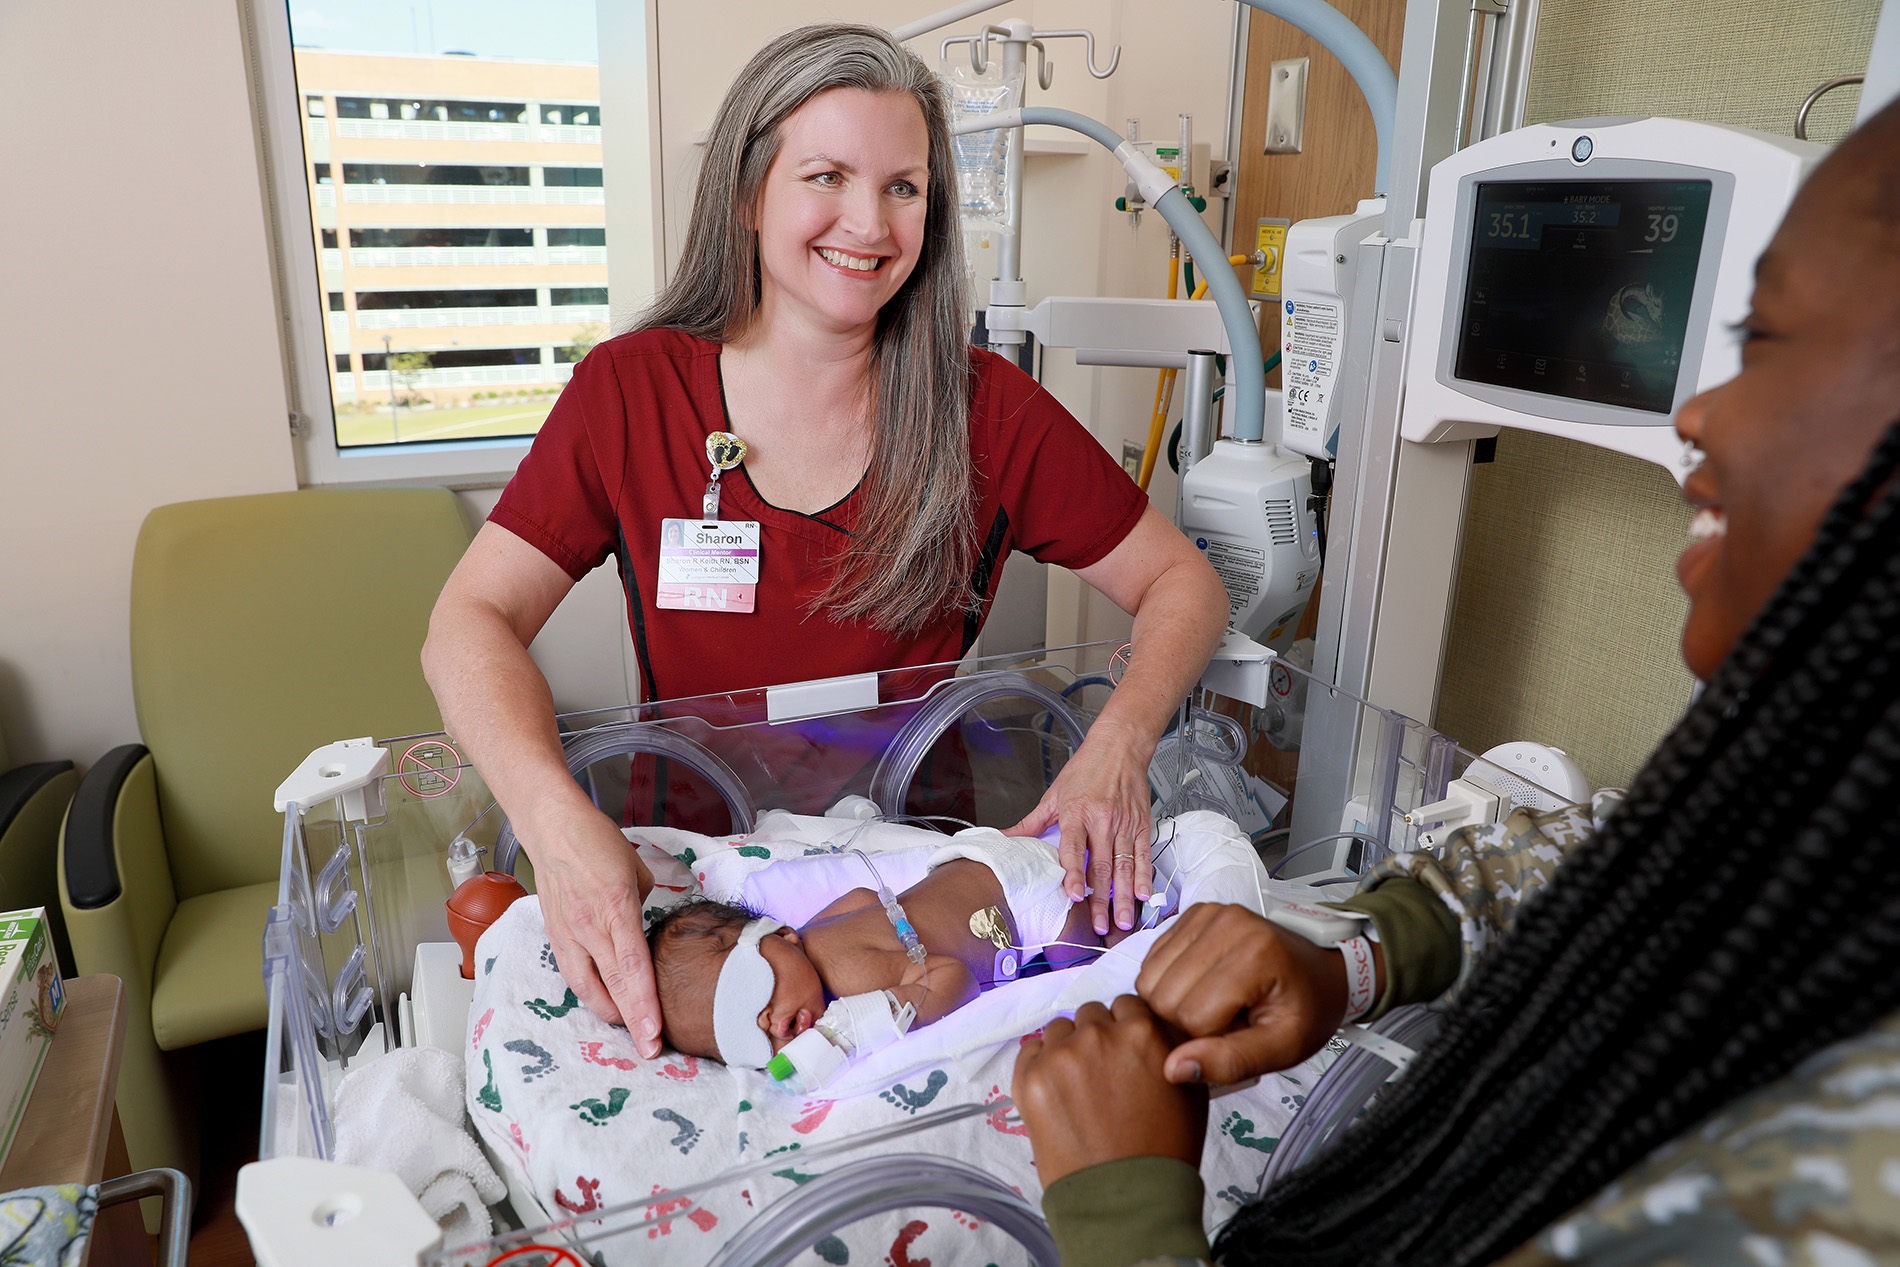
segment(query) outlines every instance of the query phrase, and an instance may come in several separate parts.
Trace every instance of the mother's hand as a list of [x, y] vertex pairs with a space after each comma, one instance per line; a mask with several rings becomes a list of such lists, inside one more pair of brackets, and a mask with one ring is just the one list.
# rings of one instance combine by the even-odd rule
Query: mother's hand
[[545, 842], [532, 851], [536, 884], [553, 954], [568, 986], [589, 1009], [608, 1022], [626, 1024], [644, 1058], [659, 1055], [660, 1008], [640, 909], [653, 878], [631, 843], [596, 810], [589, 819], [584, 813], [569, 821], [557, 842]]
[[[1148, 952], [1135, 988], [1158, 1016], [1191, 1037], [1166, 1056], [1166, 1077], [1173, 1082], [1230, 1083], [1290, 1067], [1316, 1053], [1340, 1026], [1348, 1002], [1344, 958], [1337, 950], [1322, 948], [1265, 920], [1244, 906], [1213, 904], [1194, 905], [1179, 915]], [[1382, 974], [1382, 955], [1374, 946], [1375, 962]]]
[[1040, 836], [1053, 824], [1060, 825], [1059, 859], [1065, 873], [1065, 889], [1071, 901], [1079, 901], [1090, 890], [1092, 926], [1097, 934], [1108, 933], [1111, 908], [1115, 926], [1124, 930], [1134, 927], [1136, 905], [1150, 897], [1152, 886], [1150, 790], [1147, 773], [1154, 746], [1132, 729], [1099, 719], [1032, 812], [1004, 834], [1015, 836]]
[[[1074, 1020], [1056, 1019], [1040, 1034], [1025, 1038], [1015, 1066], [1011, 1095], [1029, 1131], [1038, 1176], [1045, 1189], [1070, 1173], [1104, 1162], [1139, 1156], [1172, 1156], [1198, 1169], [1206, 1126], [1207, 1098], [1204, 1088], [1171, 1084], [1160, 1072], [1172, 1041], [1150, 1009], [1134, 996], [1123, 995], [1109, 1008], [1092, 1001], [1078, 1010]], [[1104, 1087], [1113, 1089], [1112, 1099], [1103, 1098]]]

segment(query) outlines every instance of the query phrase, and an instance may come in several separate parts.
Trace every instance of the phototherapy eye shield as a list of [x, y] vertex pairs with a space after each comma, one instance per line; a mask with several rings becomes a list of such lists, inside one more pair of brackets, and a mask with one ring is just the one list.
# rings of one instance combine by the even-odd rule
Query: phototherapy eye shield
[[769, 1038], [758, 1026], [758, 1017], [771, 1001], [775, 985], [775, 972], [758, 947], [762, 939], [783, 926], [776, 921], [762, 916], [745, 925], [721, 969], [715, 988], [713, 1011], [715, 1044], [725, 1064], [763, 1069], [774, 1056]]

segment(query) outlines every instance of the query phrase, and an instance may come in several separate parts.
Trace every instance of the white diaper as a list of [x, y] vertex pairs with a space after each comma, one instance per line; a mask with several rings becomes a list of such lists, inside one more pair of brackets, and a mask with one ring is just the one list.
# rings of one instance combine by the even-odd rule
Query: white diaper
[[1036, 839], [1006, 837], [993, 828], [974, 828], [957, 833], [950, 843], [932, 853], [927, 863], [931, 870], [948, 861], [967, 858], [984, 864], [998, 877], [1021, 940], [1025, 959], [1051, 943], [1060, 939], [1072, 905], [1063, 888], [1064, 873], [1054, 848]]

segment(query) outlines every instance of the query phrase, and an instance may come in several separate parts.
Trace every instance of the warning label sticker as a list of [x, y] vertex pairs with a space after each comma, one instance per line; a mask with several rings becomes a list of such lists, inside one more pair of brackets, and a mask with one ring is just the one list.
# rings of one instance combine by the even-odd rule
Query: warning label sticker
[[1286, 433], [1304, 437], [1314, 446], [1325, 443], [1327, 414], [1340, 359], [1343, 335], [1340, 305], [1289, 300], [1282, 304], [1282, 337], [1281, 342]]
[[1266, 560], [1264, 549], [1210, 540], [1205, 547], [1206, 558], [1216, 571], [1230, 597], [1230, 620], [1235, 620], [1256, 599], [1263, 585]]

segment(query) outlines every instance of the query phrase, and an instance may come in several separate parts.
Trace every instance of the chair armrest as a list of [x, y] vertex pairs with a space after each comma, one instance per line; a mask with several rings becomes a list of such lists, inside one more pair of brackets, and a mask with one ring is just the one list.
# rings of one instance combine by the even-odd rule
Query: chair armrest
[[80, 780], [69, 761], [33, 763], [0, 774], [0, 909], [46, 907], [54, 948], [62, 975], [74, 975], [73, 958], [62, 915], [56, 877], [58, 844], [61, 822]]
[[120, 897], [122, 889], [115, 847], [115, 827], [124, 786], [140, 763], [149, 760], [149, 751], [141, 744], [125, 744], [110, 751], [83, 777], [70, 807], [63, 837], [63, 878], [66, 897], [76, 910], [91, 910], [109, 905]]
[[125, 982], [135, 1017], [148, 1012], [153, 970], [163, 938], [177, 904], [158, 805], [157, 776], [152, 756], [143, 746], [132, 743], [109, 751], [81, 780], [67, 816], [61, 842], [59, 876], [61, 905], [79, 973], [111, 972]]
[[0, 775], [0, 837], [6, 833], [30, 801], [59, 776], [73, 769], [71, 761], [35, 763], [15, 768]]

